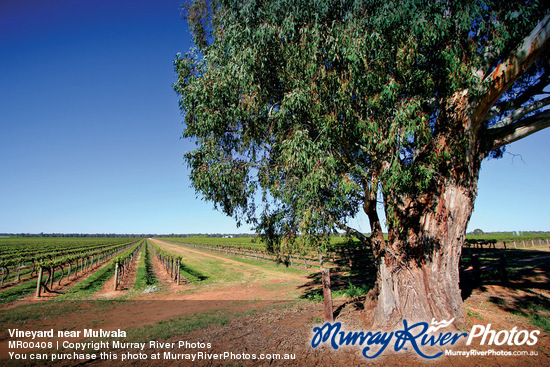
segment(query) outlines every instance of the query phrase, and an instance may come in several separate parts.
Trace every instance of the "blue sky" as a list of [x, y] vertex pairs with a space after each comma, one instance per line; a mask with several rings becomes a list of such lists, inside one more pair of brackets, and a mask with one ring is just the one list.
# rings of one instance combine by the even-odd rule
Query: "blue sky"
[[[172, 64], [177, 52], [185, 53], [192, 45], [187, 26], [180, 13], [181, 0], [116, 0], [0, 0], [0, 233], [38, 232], [95, 233], [227, 233], [251, 232], [248, 227], [237, 228], [233, 220], [213, 210], [212, 204], [200, 200], [189, 186], [188, 170], [182, 156], [194, 145], [180, 138], [183, 128], [177, 97], [171, 86], [176, 79]], [[508, 151], [523, 156], [506, 155], [504, 159], [485, 162], [480, 176], [479, 193], [469, 229], [481, 228], [486, 231], [522, 230], [550, 230], [548, 223], [550, 164], [546, 154], [550, 135], [548, 129], [507, 147]], [[368, 221], [360, 216], [349, 223], [365, 231], [369, 230]]]

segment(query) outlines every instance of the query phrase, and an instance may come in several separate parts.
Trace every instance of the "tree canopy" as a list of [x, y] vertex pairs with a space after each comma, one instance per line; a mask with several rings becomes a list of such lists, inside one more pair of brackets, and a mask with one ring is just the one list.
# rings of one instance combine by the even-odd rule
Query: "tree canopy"
[[185, 115], [184, 137], [193, 138], [198, 148], [186, 154], [193, 187], [221, 211], [270, 235], [283, 250], [290, 250], [299, 234], [318, 242], [339, 227], [362, 237], [359, 232], [347, 226], [347, 220], [363, 209], [369, 217], [373, 238], [382, 238], [376, 204], [383, 199], [389, 231], [407, 231], [407, 217], [427, 203], [442, 181], [471, 186], [476, 184], [480, 163], [486, 156], [500, 157], [506, 144], [549, 126], [548, 95], [548, 8], [539, 1], [397, 1], [349, 0], [316, 1], [292, 0], [250, 1], [192, 1], [185, 12], [195, 37], [196, 48], [174, 62], [179, 77], [174, 89], [181, 95], [180, 106]]

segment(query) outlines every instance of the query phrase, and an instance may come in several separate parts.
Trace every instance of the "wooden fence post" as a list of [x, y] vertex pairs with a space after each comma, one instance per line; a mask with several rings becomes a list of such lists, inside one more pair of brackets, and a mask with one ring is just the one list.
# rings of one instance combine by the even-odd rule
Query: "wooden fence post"
[[115, 269], [114, 286], [114, 290], [117, 290], [118, 282], [118, 275], [119, 265], [117, 261], [115, 264]]
[[181, 259], [178, 259], [177, 262], [177, 285], [180, 285], [181, 279], [181, 274], [180, 270], [181, 264]]
[[37, 285], [36, 293], [36, 297], [40, 297], [41, 295], [42, 282], [43, 274], [43, 267], [41, 266], [39, 266], [39, 271]]
[[54, 277], [55, 275], [55, 270], [53, 266], [50, 266], [50, 271], [51, 275], [49, 279], [50, 279], [50, 290], [53, 290]]
[[324, 295], [324, 314], [326, 322], [333, 322], [334, 319], [333, 314], [333, 306], [331, 290], [330, 272], [330, 268], [323, 268], [322, 271], [323, 297]]

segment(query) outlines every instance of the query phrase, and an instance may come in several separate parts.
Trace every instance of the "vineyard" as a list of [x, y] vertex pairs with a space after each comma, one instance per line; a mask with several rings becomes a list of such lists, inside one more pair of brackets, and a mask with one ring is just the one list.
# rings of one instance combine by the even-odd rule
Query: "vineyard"
[[[208, 278], [196, 263], [193, 267], [186, 262], [181, 254], [160, 246], [154, 241], [135, 238], [48, 238], [29, 237], [25, 238], [0, 238], [0, 304], [34, 294], [37, 297], [53, 293], [65, 283], [70, 282], [76, 284], [70, 292], [62, 293], [78, 293], [88, 286], [78, 285], [79, 280], [93, 274], [92, 279], [98, 278], [97, 282], [103, 282], [113, 277], [113, 290], [118, 290], [121, 281], [125, 278], [134, 259], [140, 251], [147, 260], [140, 268], [139, 272], [150, 276], [151, 271], [150, 256], [156, 257], [167, 275], [178, 285], [200, 281]], [[304, 251], [292, 254], [284, 254], [265, 251], [265, 245], [258, 238], [248, 237], [234, 238], [202, 237], [174, 237], [162, 238], [165, 243], [187, 248], [257, 261], [285, 265], [292, 268], [310, 269], [322, 266], [332, 268], [336, 271], [347, 268], [352, 269], [372, 260], [359, 243], [344, 237], [333, 237], [325, 251]], [[548, 247], [550, 240], [549, 233], [524, 233], [521, 237], [511, 233], [504, 233], [467, 236], [466, 248], [507, 248], [520, 249]], [[143, 266], [149, 267], [149, 271], [144, 273]]]
[[100, 239], [92, 238], [5, 238], [0, 240], [0, 251], [1, 283], [0, 302], [7, 302], [29, 294], [35, 291], [38, 298], [45, 292], [51, 293], [65, 281], [75, 280], [110, 260], [115, 264], [123, 263], [128, 256], [127, 249], [133, 245], [133, 250], [141, 244], [140, 239], [117, 238]]
[[[143, 290], [158, 284], [158, 270], [162, 269], [161, 274], [176, 286], [194, 284], [207, 280], [223, 280], [225, 276], [217, 275], [218, 270], [209, 265], [203, 260], [184, 259], [179, 247], [174, 249], [167, 246], [177, 242], [162, 242], [162, 247], [157, 240], [133, 238], [0, 238], [0, 263], [1, 273], [0, 304], [13, 302], [19, 299], [51, 299], [68, 300], [95, 297], [103, 288], [107, 291], [115, 291], [131, 289]], [[249, 250], [249, 255], [255, 252], [257, 260], [276, 263], [277, 257], [262, 250]], [[226, 255], [239, 256], [241, 248], [236, 246], [240, 243], [234, 241], [232, 251], [226, 251]], [[310, 267], [315, 264], [316, 258], [306, 258]], [[203, 246], [203, 250], [216, 251], [215, 247]], [[248, 251], [243, 247], [243, 256]]]
[[[261, 242], [248, 238], [171, 238], [0, 238], [0, 249], [3, 272], [0, 293], [0, 321], [4, 326], [0, 332], [0, 364], [20, 366], [7, 356], [9, 338], [8, 329], [35, 330], [80, 330], [87, 328], [110, 330], [122, 329], [129, 332], [126, 341], [136, 343], [151, 340], [172, 341], [184, 338], [191, 340], [215, 340], [216, 348], [221, 351], [256, 345], [258, 349], [269, 353], [271, 344], [257, 335], [269, 335], [286, 350], [309, 356], [307, 365], [319, 365], [319, 358], [333, 359], [334, 355], [316, 356], [308, 354], [302, 343], [308, 339], [312, 326], [322, 321], [323, 307], [320, 261], [331, 270], [335, 315], [344, 322], [356, 323], [358, 329], [364, 329], [372, 316], [372, 310], [360, 308], [376, 276], [372, 257], [362, 251], [358, 243], [342, 238], [334, 238], [331, 249], [321, 254], [315, 251], [286, 257], [265, 251]], [[477, 324], [481, 317], [504, 329], [513, 317], [513, 324], [526, 329], [535, 327], [549, 332], [548, 316], [550, 311], [543, 301], [548, 296], [542, 290], [547, 281], [549, 252], [546, 238], [540, 238], [508, 243], [507, 248], [470, 246], [464, 249], [461, 265], [461, 283], [466, 298], [465, 307], [468, 323]], [[356, 357], [351, 349], [338, 357], [343, 363]], [[145, 350], [150, 356], [157, 351], [150, 348]], [[87, 361], [91, 365], [101, 365], [101, 361]], [[43, 365], [37, 362], [22, 365]]]

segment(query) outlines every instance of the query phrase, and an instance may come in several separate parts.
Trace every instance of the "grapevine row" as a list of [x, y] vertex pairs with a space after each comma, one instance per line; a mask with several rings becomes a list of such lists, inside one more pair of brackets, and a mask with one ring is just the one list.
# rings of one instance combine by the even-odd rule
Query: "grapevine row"
[[[80, 265], [81, 274], [95, 266], [96, 268], [102, 263], [113, 257], [114, 255], [132, 244], [132, 242], [126, 242], [128, 243], [114, 245], [108, 248], [99, 250], [89, 251], [79, 255], [73, 255], [59, 258], [54, 261], [47, 261], [38, 264], [38, 278], [36, 292], [36, 296], [40, 297], [42, 291], [51, 292], [53, 291], [53, 283], [57, 267], [61, 275], [58, 281], [58, 285], [61, 285], [61, 281], [64, 277], [65, 267], [67, 268], [67, 277], [70, 277], [73, 267], [73, 263], [76, 266], [75, 275], [77, 274], [79, 265]], [[44, 279], [44, 270], [47, 270], [47, 279]]]
[[182, 283], [189, 283], [188, 279], [182, 276], [180, 271], [182, 256], [174, 254], [168, 251], [162, 249], [157, 245], [151, 242], [149, 242], [153, 250], [153, 252], [165, 269], [168, 275], [170, 275], [171, 279], [175, 281], [178, 285]]
[[143, 244], [143, 240], [142, 240], [119, 255], [115, 257], [112, 261], [115, 267], [114, 290], [117, 290], [119, 284], [122, 279], [126, 274], [129, 268]]
[[[90, 240], [72, 243], [66, 240], [46, 241], [39, 245], [37, 239], [16, 239], [18, 242], [3, 240], [0, 243], [0, 247], [3, 251], [0, 257], [0, 265], [1, 271], [0, 286], [4, 286], [10, 274], [16, 272], [16, 281], [20, 283], [22, 275], [30, 273], [29, 279], [33, 277], [39, 266], [56, 267], [66, 264], [70, 264], [83, 258], [92, 262], [99, 260], [107, 253], [126, 246], [136, 240], [129, 242], [128, 239], [112, 239], [111, 243], [97, 243], [96, 239], [92, 244]], [[51, 246], [61, 246], [61, 249], [55, 248]]]

